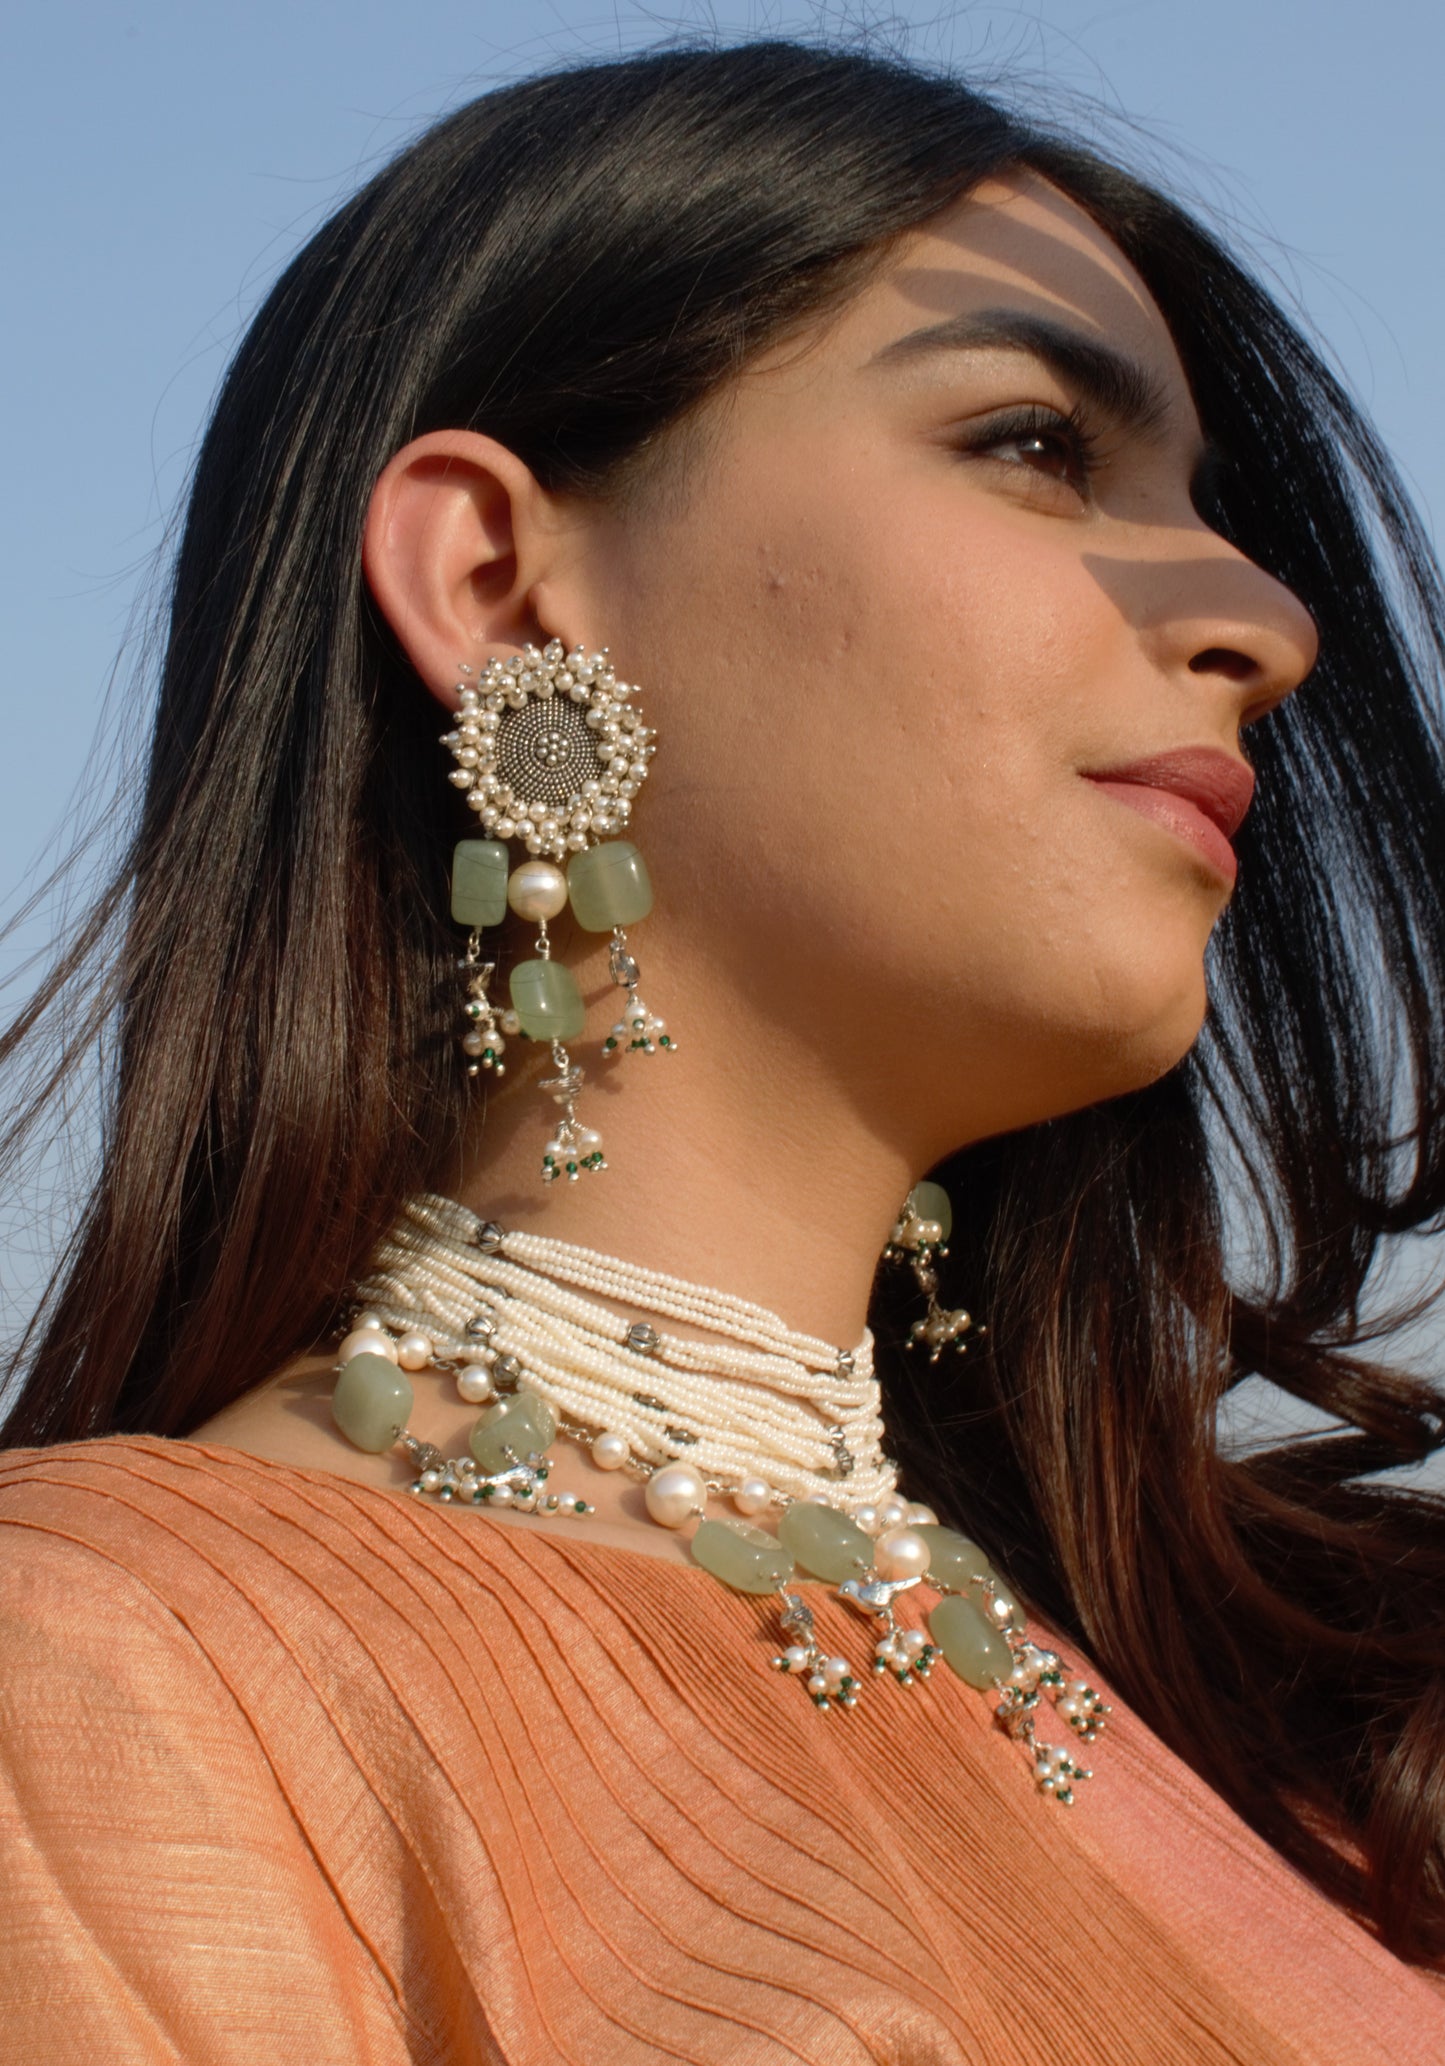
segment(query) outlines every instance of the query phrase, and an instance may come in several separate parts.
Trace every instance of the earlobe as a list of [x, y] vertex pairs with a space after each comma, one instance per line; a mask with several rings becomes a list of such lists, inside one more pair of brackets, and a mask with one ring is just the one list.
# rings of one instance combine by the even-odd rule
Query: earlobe
[[547, 572], [555, 522], [549, 520], [549, 498], [524, 463], [496, 441], [474, 432], [448, 431], [425, 434], [397, 452], [377, 480], [368, 510], [362, 545], [363, 570], [371, 593], [423, 683], [449, 708], [453, 703], [459, 662], [482, 663], [494, 653], [506, 654], [540, 635], [532, 598]]

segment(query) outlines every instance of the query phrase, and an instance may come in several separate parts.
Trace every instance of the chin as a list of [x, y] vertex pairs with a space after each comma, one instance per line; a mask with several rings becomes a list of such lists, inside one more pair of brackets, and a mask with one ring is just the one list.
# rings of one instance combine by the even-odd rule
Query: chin
[[1199, 1038], [1206, 1014], [1208, 998], [1202, 967], [1196, 965], [1191, 980], [1167, 996], [1152, 999], [1153, 1008], [1133, 1015], [1122, 1011], [1104, 1037], [1103, 1071], [1113, 1080], [1096, 1094], [1101, 1098], [1141, 1089], [1163, 1077], [1188, 1055]]
[[1209, 1004], [1202, 957], [1197, 951], [1145, 960], [1135, 955], [1111, 967], [1092, 967], [1077, 1001], [1079, 1010], [1054, 1024], [1044, 1044], [1053, 1051], [1046, 1068], [1029, 1072], [1037, 1084], [1053, 1080], [1060, 1093], [1057, 1111], [1072, 1110], [1147, 1087], [1177, 1066], [1197, 1043]]

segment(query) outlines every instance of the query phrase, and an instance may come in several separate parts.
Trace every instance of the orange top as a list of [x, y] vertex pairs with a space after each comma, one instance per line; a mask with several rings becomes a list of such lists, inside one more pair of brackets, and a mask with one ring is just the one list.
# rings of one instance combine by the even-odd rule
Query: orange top
[[[1072, 1811], [1036, 1794], [1023, 1753], [992, 1725], [988, 1702], [940, 1667], [925, 1688], [869, 1683], [855, 1712], [824, 1715], [766, 1662], [779, 1643], [771, 1604], [730, 1593], [701, 1570], [513, 1525], [206, 1445], [116, 1438], [0, 1456], [0, 2026], [6, 2061], [342, 2066], [631, 2066], [682, 2061], [732, 2066], [985, 2066], [1037, 2057], [1055, 2066], [1304, 2066], [1445, 2058], [1445, 1996], [1304, 1883], [1119, 1703]], [[813, 1584], [821, 1640], [857, 1660], [870, 1646], [867, 1626]]]

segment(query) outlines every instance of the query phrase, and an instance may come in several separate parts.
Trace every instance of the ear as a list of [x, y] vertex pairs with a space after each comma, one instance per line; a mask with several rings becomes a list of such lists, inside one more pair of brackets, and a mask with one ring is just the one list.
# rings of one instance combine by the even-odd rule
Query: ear
[[405, 446], [389, 462], [373, 489], [363, 538], [362, 567], [373, 596], [422, 681], [445, 707], [454, 709], [460, 663], [473, 667], [554, 636], [569, 641], [571, 611], [558, 574], [568, 527], [559, 500], [543, 489], [523, 462], [498, 442], [478, 433], [457, 430], [428, 433]]

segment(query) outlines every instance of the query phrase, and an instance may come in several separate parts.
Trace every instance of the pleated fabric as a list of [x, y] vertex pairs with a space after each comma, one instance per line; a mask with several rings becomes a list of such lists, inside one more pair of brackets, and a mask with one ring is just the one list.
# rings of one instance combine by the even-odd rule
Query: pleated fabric
[[[825, 1716], [767, 1664], [779, 1641], [774, 1613], [689, 1567], [458, 1511], [203, 1444], [114, 1438], [0, 1457], [0, 2047], [5, 2061], [348, 2066], [642, 2066], [680, 2060], [703, 2066], [994, 2066], [1036, 2056], [1055, 2066], [1325, 2066], [1445, 2057], [1445, 1989], [1396, 1960], [1292, 1872], [1119, 1704], [1073, 1811], [1037, 1795], [1022, 1753], [994, 1728], [987, 1703], [941, 1668], [924, 1688], [870, 1683], [857, 1710]], [[809, 1587], [825, 1646], [861, 1660], [869, 1631], [820, 1586]]]

